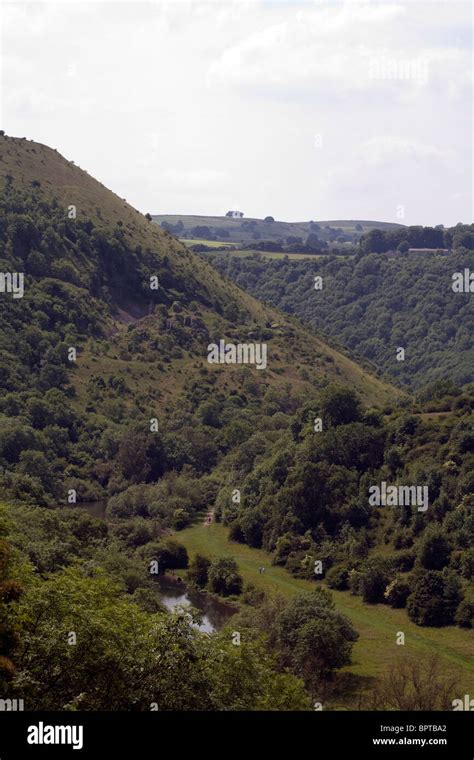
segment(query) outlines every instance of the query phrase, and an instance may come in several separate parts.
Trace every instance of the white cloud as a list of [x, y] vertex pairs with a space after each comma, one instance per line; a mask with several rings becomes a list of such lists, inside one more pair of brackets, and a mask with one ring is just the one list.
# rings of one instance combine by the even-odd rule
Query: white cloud
[[[469, 216], [471, 149], [469, 9], [465, 3], [324, 2], [284, 3], [225, 1], [219, 2], [6, 4], [4, 13], [2, 95], [3, 125], [9, 134], [25, 135], [56, 147], [142, 210], [158, 213], [223, 213], [238, 200], [246, 215], [291, 218], [390, 217], [399, 193], [408, 197], [409, 220], [414, 223], [454, 223]], [[411, 62], [412, 78], [373, 77], [373, 60], [398, 66]], [[321, 148], [315, 148], [314, 134], [322, 134]]]
[[217, 170], [202, 169], [198, 170], [175, 169], [166, 171], [164, 177], [165, 181], [179, 188], [204, 191], [211, 186], [222, 186], [225, 181], [228, 180], [228, 175], [224, 172]]

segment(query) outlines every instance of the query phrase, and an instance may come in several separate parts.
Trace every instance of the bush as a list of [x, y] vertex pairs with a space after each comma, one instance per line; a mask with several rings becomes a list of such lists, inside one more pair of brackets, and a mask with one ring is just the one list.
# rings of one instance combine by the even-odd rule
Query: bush
[[367, 562], [365, 567], [360, 571], [359, 592], [362, 595], [364, 602], [373, 604], [386, 601], [384, 595], [389, 579], [389, 566], [387, 562], [382, 560], [372, 560]]
[[347, 590], [349, 587], [349, 572], [348, 568], [338, 566], [330, 569], [327, 573], [325, 579], [329, 587], [338, 590]]
[[185, 547], [171, 540], [158, 543], [155, 542], [147, 544], [143, 551], [143, 555], [149, 560], [156, 560], [159, 564], [159, 573], [161, 574], [170, 569], [184, 569], [188, 567], [189, 561], [187, 551]]
[[385, 601], [391, 606], [395, 608], [404, 608], [406, 605], [407, 599], [411, 592], [411, 588], [407, 582], [399, 578], [395, 578], [387, 587], [384, 594]]
[[229, 531], [229, 540], [234, 541], [240, 543], [245, 543], [245, 538], [240, 525], [239, 521], [235, 521], [231, 523]]
[[199, 588], [204, 588], [208, 582], [209, 568], [211, 564], [210, 560], [206, 557], [200, 554], [196, 554], [189, 567], [187, 577], [190, 583]]
[[421, 566], [428, 570], [442, 570], [449, 562], [452, 547], [440, 528], [430, 526], [425, 532], [421, 540], [418, 556], [418, 561]]
[[396, 569], [402, 572], [406, 572], [410, 571], [413, 567], [415, 563], [416, 556], [413, 551], [406, 551], [400, 553], [393, 558], [394, 566], [395, 564]]
[[455, 622], [458, 626], [469, 629], [473, 627], [474, 613], [474, 604], [472, 601], [464, 600], [459, 604], [455, 617]]
[[413, 591], [407, 599], [407, 609], [410, 619], [418, 625], [437, 626], [449, 625], [453, 623], [458, 606], [462, 598], [460, 582], [453, 572], [429, 570], [420, 572], [414, 582]]
[[222, 557], [215, 560], [211, 563], [208, 573], [209, 581], [209, 588], [216, 593], [224, 596], [237, 595], [242, 592], [243, 580], [238, 571], [238, 566], [235, 560], [231, 558]]
[[352, 646], [358, 636], [349, 619], [336, 611], [331, 595], [323, 589], [318, 589], [312, 593], [298, 594], [280, 614], [277, 621], [278, 645], [282, 652], [282, 660], [304, 679], [306, 685], [314, 694], [320, 683], [320, 679], [327, 676], [337, 669], [350, 663]]

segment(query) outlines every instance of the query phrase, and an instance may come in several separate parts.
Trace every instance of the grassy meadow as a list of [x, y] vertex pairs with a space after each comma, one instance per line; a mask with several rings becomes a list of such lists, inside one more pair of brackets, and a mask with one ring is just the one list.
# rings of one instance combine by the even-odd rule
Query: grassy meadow
[[[359, 688], [369, 689], [374, 678], [381, 674], [407, 650], [424, 655], [434, 652], [438, 655], [448, 675], [458, 674], [460, 694], [471, 693], [474, 688], [474, 663], [472, 657], [474, 634], [453, 626], [442, 628], [421, 627], [411, 623], [404, 609], [395, 609], [382, 604], [370, 605], [364, 604], [359, 596], [354, 596], [349, 593], [331, 590], [338, 611], [348, 616], [359, 633], [359, 638], [354, 646], [351, 665], [341, 671], [356, 689], [350, 689], [342, 702], [331, 705], [333, 709], [353, 709]], [[271, 556], [267, 552], [228, 540], [228, 529], [219, 523], [205, 524], [201, 521], [176, 534], [177, 540], [186, 547], [191, 559], [197, 552], [211, 558], [222, 556], [232, 556], [237, 562], [244, 581], [270, 594], [277, 593], [289, 598], [299, 593], [314, 590], [314, 582], [296, 578], [283, 568], [271, 564]], [[400, 631], [405, 633], [405, 647], [398, 646], [395, 639]], [[261, 575], [258, 569], [265, 566], [265, 572]]]

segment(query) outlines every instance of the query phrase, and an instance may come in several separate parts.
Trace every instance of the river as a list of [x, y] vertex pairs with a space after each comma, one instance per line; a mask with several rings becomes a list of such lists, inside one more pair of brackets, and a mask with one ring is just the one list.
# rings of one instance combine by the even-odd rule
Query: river
[[[206, 593], [186, 588], [185, 584], [169, 576], [158, 576], [159, 588], [159, 598], [165, 608], [171, 611], [179, 607], [195, 607], [201, 614], [202, 618], [200, 624], [194, 624], [200, 631], [211, 633], [223, 627], [229, 618], [235, 613], [235, 609]], [[84, 509], [92, 516], [104, 520], [106, 519], [106, 510], [107, 500], [91, 502], [81, 502], [74, 506], [75, 509]]]
[[202, 617], [200, 624], [193, 624], [201, 631], [210, 633], [223, 627], [228, 620], [235, 612], [232, 607], [218, 600], [206, 593], [186, 588], [183, 583], [180, 583], [173, 579], [162, 576], [157, 579], [160, 587], [160, 601], [170, 612], [179, 607], [187, 608], [191, 606], [200, 611]]

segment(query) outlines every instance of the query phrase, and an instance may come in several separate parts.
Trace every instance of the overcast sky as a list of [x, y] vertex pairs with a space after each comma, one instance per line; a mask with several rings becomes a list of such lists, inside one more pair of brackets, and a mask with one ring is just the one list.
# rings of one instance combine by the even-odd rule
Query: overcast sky
[[58, 149], [143, 212], [220, 215], [233, 208], [258, 218], [269, 214], [282, 220], [371, 219], [415, 224], [472, 222], [472, 144], [471, 3], [454, 0], [430, 2], [269, 2], [220, 0], [216, 2], [125, 3], [69, 2], [54, 3], [11, 3], [2, 5], [2, 126], [9, 135], [25, 136]]

